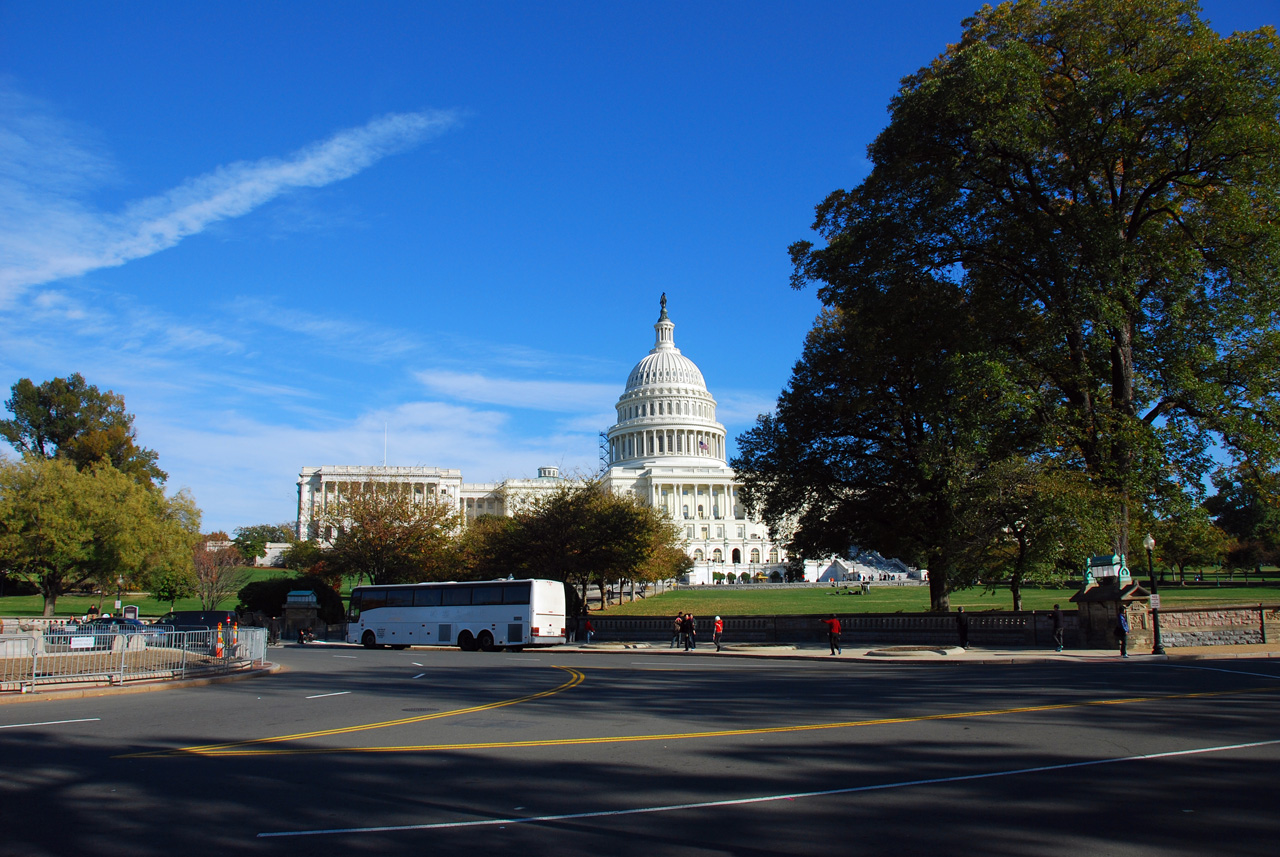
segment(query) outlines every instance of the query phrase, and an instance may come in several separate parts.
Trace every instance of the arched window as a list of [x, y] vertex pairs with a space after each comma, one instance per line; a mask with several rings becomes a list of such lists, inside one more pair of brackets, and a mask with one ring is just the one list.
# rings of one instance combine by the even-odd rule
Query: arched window
[[683, 517], [687, 519], [689, 516], [689, 507], [686, 503], [683, 507]]
[[739, 549], [736, 548], [731, 551], [731, 561], [735, 564], [741, 563], [741, 554]]
[[704, 516], [704, 508], [700, 503], [697, 507], [697, 513], [700, 518]]
[[697, 562], [702, 562], [704, 559], [704, 554], [702, 549], [696, 549], [694, 553], [694, 560]]
[[718, 563], [723, 562], [723, 555], [721, 549], [717, 548], [713, 550], [712, 561]]
[[777, 563], [779, 560], [779, 553], [777, 547], [772, 547], [769, 552], [769, 563]]
[[752, 548], [750, 552], [750, 561], [752, 564], [756, 564], [760, 562], [760, 553], [758, 548]]

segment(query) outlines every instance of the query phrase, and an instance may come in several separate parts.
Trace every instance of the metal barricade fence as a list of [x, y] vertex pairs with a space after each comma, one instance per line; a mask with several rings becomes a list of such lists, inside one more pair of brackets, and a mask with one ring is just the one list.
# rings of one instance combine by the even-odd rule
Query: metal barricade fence
[[39, 685], [91, 682], [122, 683], [126, 681], [175, 679], [230, 672], [266, 662], [266, 628], [182, 631], [156, 626], [125, 633], [68, 624], [22, 634], [0, 636], [0, 691], [24, 691]]

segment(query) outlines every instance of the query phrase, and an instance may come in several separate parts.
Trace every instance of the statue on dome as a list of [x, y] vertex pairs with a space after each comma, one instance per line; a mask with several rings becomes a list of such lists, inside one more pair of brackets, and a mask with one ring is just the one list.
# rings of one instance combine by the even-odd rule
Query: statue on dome
[[667, 298], [665, 292], [662, 292], [660, 300], [660, 305], [663, 312], [667, 311], [666, 310], [667, 304]]

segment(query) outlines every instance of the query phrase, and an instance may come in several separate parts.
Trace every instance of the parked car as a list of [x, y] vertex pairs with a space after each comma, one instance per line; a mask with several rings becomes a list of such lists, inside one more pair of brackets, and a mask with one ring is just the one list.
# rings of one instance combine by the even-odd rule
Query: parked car
[[215, 630], [220, 622], [224, 629], [228, 629], [232, 624], [238, 622], [237, 614], [232, 611], [174, 611], [166, 614], [156, 621], [156, 625], [167, 626], [176, 631]]
[[91, 629], [107, 630], [114, 633], [127, 634], [141, 634], [152, 638], [163, 639], [166, 629], [134, 619], [112, 616], [95, 618], [79, 625], [80, 629]]

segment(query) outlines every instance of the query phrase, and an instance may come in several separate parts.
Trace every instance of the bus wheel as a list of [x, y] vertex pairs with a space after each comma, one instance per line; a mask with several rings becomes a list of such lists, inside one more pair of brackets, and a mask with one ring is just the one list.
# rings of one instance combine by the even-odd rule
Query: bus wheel
[[483, 631], [479, 634], [478, 643], [480, 650], [487, 652], [495, 651], [494, 639], [491, 633], [487, 631]]
[[362, 637], [362, 645], [366, 648], [372, 649], [377, 647], [376, 638], [375, 634], [370, 630], [366, 630]]
[[458, 647], [464, 651], [474, 651], [478, 648], [475, 639], [469, 631], [464, 631], [459, 635], [458, 642]]

